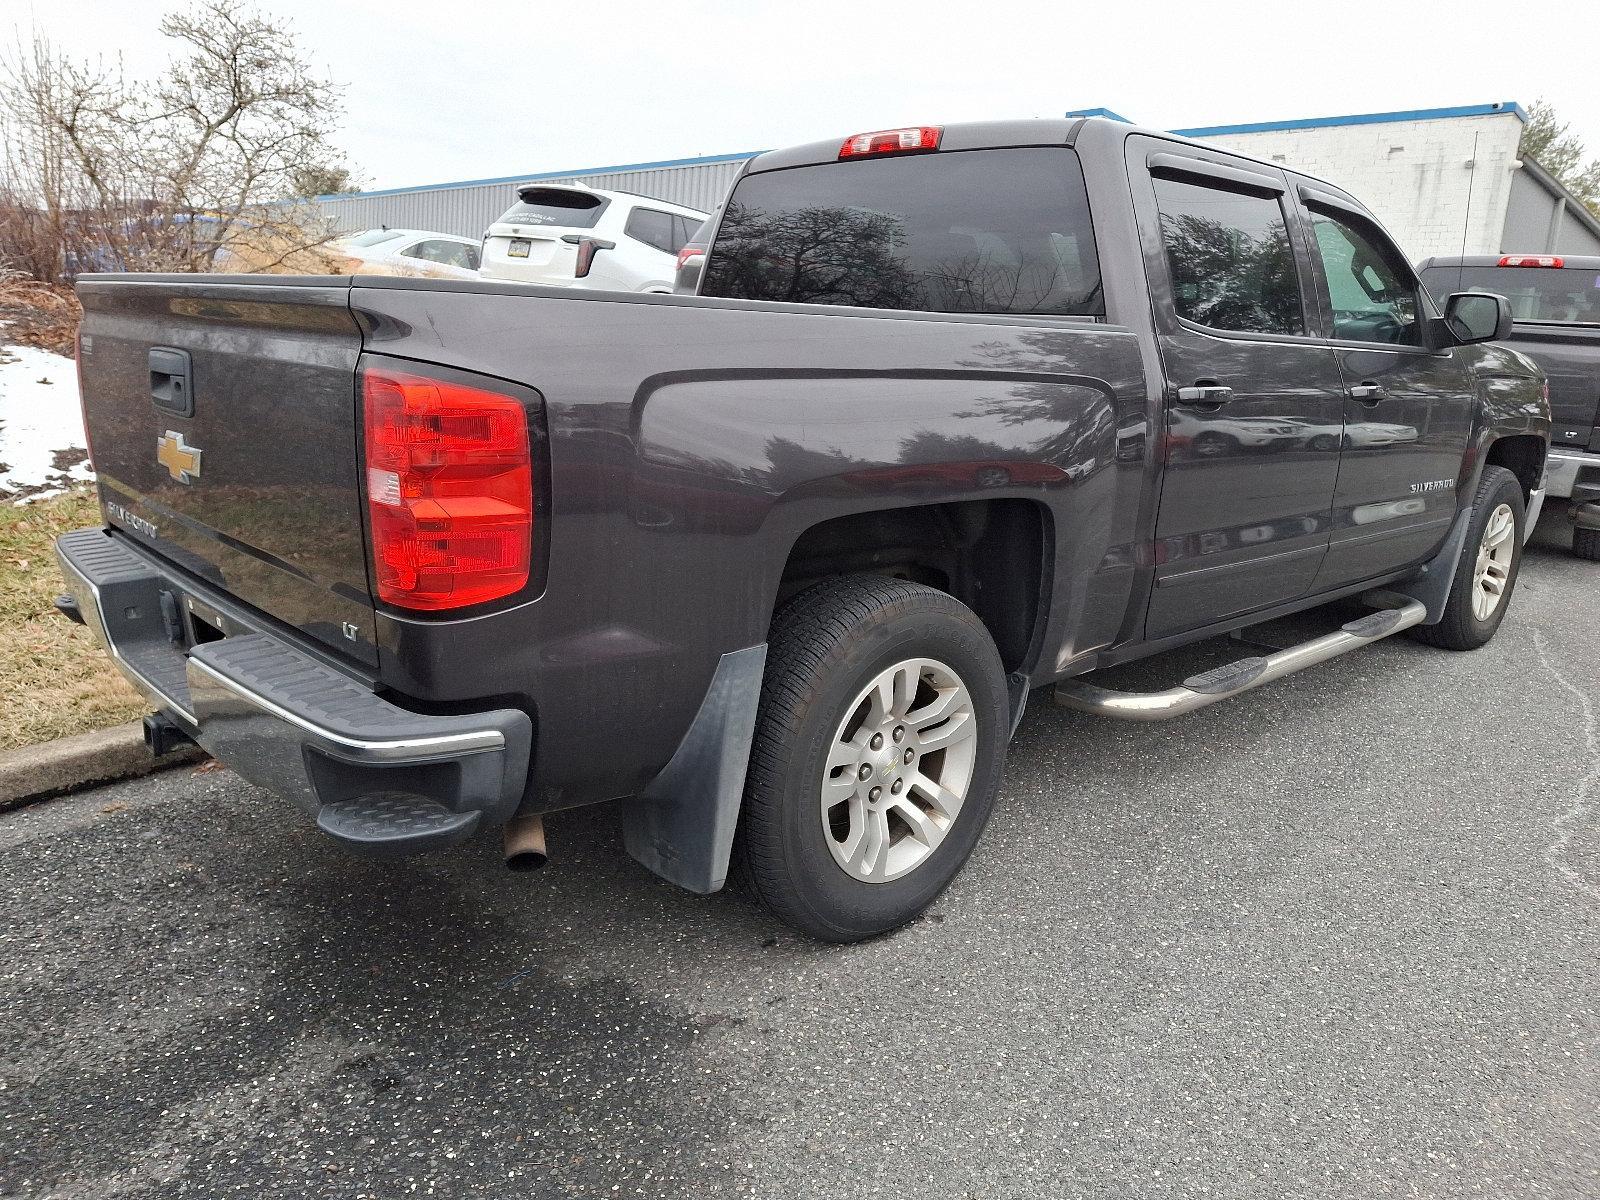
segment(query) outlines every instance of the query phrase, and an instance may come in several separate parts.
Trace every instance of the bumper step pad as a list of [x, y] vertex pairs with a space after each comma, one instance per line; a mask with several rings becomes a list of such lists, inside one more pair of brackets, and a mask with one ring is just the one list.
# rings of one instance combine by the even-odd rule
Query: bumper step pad
[[388, 846], [403, 848], [406, 853], [453, 843], [472, 832], [480, 816], [477, 811], [453, 812], [437, 801], [414, 793], [389, 791], [371, 793], [324, 805], [317, 812], [317, 825], [322, 831], [343, 842], [379, 852]]

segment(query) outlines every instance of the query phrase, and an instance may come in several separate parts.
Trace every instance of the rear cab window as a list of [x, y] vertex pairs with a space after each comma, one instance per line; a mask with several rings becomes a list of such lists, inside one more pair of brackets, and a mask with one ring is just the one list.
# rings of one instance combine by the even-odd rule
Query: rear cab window
[[1553, 268], [1476, 266], [1436, 266], [1427, 268], [1422, 274], [1423, 282], [1436, 302], [1442, 303], [1449, 294], [1466, 291], [1490, 292], [1509, 298], [1515, 320], [1539, 323], [1600, 325], [1600, 270], [1569, 267]]
[[609, 200], [605, 197], [574, 189], [550, 187], [526, 187], [519, 190], [518, 201], [499, 219], [502, 224], [545, 226], [580, 229], [594, 228]]
[[775, 170], [743, 177], [729, 198], [708, 259], [700, 294], [719, 297], [953, 313], [1104, 316], [1100, 274], [1082, 171], [1075, 152], [1063, 147], [1028, 147], [880, 157]]

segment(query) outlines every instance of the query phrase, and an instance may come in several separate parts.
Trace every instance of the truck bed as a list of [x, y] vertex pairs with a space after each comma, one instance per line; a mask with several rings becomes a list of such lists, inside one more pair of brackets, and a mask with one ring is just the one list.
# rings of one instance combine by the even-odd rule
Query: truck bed
[[[111, 527], [335, 653], [373, 668], [378, 687], [410, 704], [441, 709], [494, 697], [534, 715], [536, 788], [546, 808], [633, 793], [660, 769], [683, 736], [721, 655], [761, 643], [789, 552], [804, 529], [871, 508], [1008, 497], [1048, 508], [1051, 543], [1086, 583], [1059, 597], [1048, 621], [1082, 651], [1116, 639], [1125, 622], [1152, 422], [1138, 338], [1126, 328], [1070, 319], [940, 315], [686, 297], [585, 293], [524, 285], [357, 276], [348, 280], [103, 276], [84, 283], [87, 417]], [[357, 371], [372, 364], [427, 365], [526, 388], [540, 454], [537, 590], [465, 617], [399, 611], [374, 602], [363, 546]], [[146, 358], [159, 345], [193, 355], [195, 416], [187, 420], [152, 405]], [[201, 473], [185, 484], [159, 463], [157, 440], [170, 428], [203, 452]], [[1027, 672], [1051, 678], [1057, 663], [1029, 661]], [[620, 724], [634, 731], [623, 749], [610, 731]], [[543, 744], [562, 746], [561, 756], [540, 759]], [[492, 614], [493, 644], [479, 637]]]

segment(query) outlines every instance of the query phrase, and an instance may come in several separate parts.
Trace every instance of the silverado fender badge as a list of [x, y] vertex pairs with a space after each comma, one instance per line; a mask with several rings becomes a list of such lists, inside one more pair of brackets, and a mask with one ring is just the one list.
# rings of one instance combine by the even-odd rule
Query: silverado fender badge
[[157, 440], [157, 461], [167, 469], [173, 479], [186, 484], [201, 474], [202, 450], [186, 444], [181, 432], [169, 430]]

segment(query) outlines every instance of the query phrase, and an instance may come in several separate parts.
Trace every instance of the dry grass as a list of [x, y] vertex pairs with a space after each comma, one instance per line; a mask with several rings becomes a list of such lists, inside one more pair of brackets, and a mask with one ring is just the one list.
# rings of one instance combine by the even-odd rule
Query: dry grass
[[229, 273], [302, 274], [309, 275], [350, 275], [358, 272], [361, 264], [330, 245], [303, 246], [285, 237], [264, 233], [248, 239], [241, 237], [219, 252], [213, 265], [215, 271]]
[[52, 608], [52, 600], [64, 589], [52, 546], [54, 537], [74, 529], [99, 524], [100, 516], [93, 489], [79, 488], [59, 496], [23, 505], [0, 504], [0, 750], [117, 724], [147, 712], [149, 706], [117, 672], [91, 632], [66, 620]]
[[5, 335], [7, 341], [41, 348], [70, 357], [74, 355], [76, 334], [82, 311], [73, 290], [63, 285], [49, 284], [29, 279], [0, 279], [0, 323], [6, 324]]

